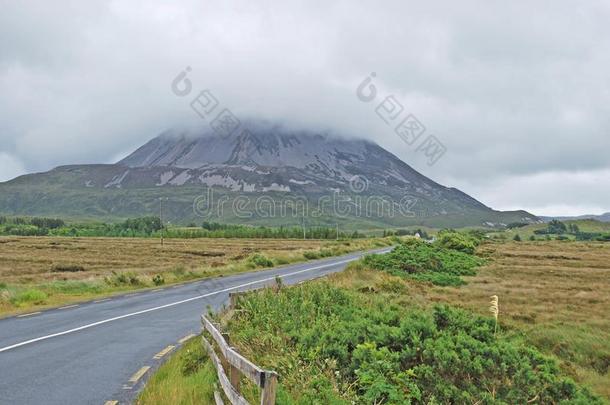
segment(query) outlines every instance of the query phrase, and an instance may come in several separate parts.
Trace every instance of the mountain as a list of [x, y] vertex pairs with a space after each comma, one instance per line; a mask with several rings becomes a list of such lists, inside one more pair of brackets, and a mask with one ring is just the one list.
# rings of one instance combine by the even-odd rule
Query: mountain
[[313, 224], [332, 224], [339, 222], [349, 227], [362, 228], [415, 225], [426, 225], [439, 227], [484, 226], [498, 226], [512, 222], [538, 222], [536, 217], [524, 211], [505, 212], [495, 211], [459, 190], [440, 185], [421, 174], [386, 150], [368, 140], [347, 138], [306, 130], [292, 130], [283, 126], [253, 121], [248, 123], [248, 130], [223, 137], [211, 130], [170, 130], [154, 138], [117, 163], [106, 165], [101, 164], [61, 166], [45, 173], [29, 174], [0, 184], [0, 213], [14, 215], [52, 215], [77, 218], [115, 219], [158, 213], [160, 197], [166, 199], [166, 216], [172, 221], [182, 223], [202, 220], [277, 225], [292, 225], [303, 220]]

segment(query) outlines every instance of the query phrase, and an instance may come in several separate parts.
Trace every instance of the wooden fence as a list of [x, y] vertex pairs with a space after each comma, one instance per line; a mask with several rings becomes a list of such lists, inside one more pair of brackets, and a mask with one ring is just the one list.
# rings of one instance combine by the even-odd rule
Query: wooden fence
[[[203, 314], [201, 318], [203, 329], [209, 333], [219, 349], [220, 353], [218, 356], [211, 343], [202, 334], [202, 342], [208, 354], [216, 369], [219, 381], [223, 391], [226, 397], [232, 405], [249, 405], [240, 392], [240, 380], [242, 374], [249, 379], [261, 389], [260, 405], [274, 405], [276, 393], [278, 375], [273, 371], [264, 370], [253, 363], [241, 355], [233, 348], [229, 346], [228, 335], [221, 333], [215, 325]], [[220, 393], [216, 391], [214, 394], [215, 400], [217, 405], [224, 404]]]

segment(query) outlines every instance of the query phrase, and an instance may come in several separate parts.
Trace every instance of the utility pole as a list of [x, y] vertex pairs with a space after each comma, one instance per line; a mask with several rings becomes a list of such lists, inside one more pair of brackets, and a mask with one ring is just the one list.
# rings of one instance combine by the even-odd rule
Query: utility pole
[[164, 233], [163, 218], [163, 214], [162, 207], [163, 197], [160, 197], [159, 200], [159, 215], [161, 230], [161, 246], [164, 246]]
[[302, 222], [303, 233], [303, 237], [304, 241], [306, 239], [306, 235], [305, 220], [304, 214], [303, 213]]
[[339, 225], [337, 222], [336, 227], [336, 239], [338, 242], [339, 238]]

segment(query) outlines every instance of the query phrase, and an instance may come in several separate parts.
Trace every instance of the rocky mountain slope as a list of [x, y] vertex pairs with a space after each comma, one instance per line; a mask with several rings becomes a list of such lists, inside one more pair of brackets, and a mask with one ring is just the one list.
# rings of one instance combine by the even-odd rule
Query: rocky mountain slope
[[[108, 219], [155, 213], [158, 197], [168, 197], [168, 213], [173, 221], [188, 222], [203, 217], [210, 220], [278, 224], [294, 222], [297, 215], [311, 217], [316, 212], [315, 223], [347, 222], [368, 226], [400, 226], [412, 224], [438, 226], [497, 225], [514, 221], [537, 221], [536, 217], [525, 212], [496, 212], [457, 189], [442, 186], [419, 173], [389, 152], [370, 141], [342, 138], [305, 130], [295, 131], [278, 125], [250, 122], [246, 131], [228, 136], [220, 136], [210, 129], [198, 131], [168, 131], [153, 139], [116, 164], [62, 166], [45, 173], [26, 175], [0, 185], [0, 213], [104, 218]], [[236, 199], [246, 201], [251, 215], [239, 215], [234, 206]], [[263, 212], [256, 206], [262, 199], [272, 199], [276, 209]], [[294, 199], [305, 201], [307, 208], [299, 214], [292, 205], [282, 211]], [[207, 207], [204, 213], [196, 206], [203, 201]], [[220, 213], [218, 197], [224, 200]]]

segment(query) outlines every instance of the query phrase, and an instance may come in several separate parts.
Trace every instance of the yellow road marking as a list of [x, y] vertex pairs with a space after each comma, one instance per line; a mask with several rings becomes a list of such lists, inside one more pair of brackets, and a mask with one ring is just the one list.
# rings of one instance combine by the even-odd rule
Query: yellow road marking
[[42, 313], [39, 311], [37, 312], [35, 312], [26, 314], [18, 315], [17, 317], [21, 318], [22, 317], [26, 317], [36, 315]]
[[178, 341], [179, 344], [182, 344], [194, 337], [197, 336], [194, 334], [189, 334]]
[[95, 303], [99, 303], [108, 301], [112, 300], [109, 298], [105, 298], [107, 299], [104, 299], [93, 301]]
[[106, 401], [104, 405], [118, 405], [118, 401], [114, 400], [110, 401]]
[[133, 375], [129, 380], [130, 383], [137, 383], [139, 379], [143, 377], [144, 375], [150, 368], [149, 366], [144, 366]]
[[73, 304], [75, 305], [70, 305], [58, 308], [59, 309], [67, 309], [76, 307], [80, 306], [77, 304]]
[[175, 347], [176, 346], [170, 345], [155, 355], [153, 358], [158, 360], [159, 359], [160, 359], [167, 354], [172, 351]]

